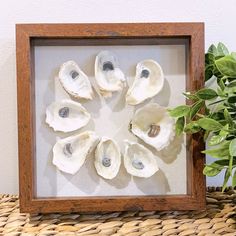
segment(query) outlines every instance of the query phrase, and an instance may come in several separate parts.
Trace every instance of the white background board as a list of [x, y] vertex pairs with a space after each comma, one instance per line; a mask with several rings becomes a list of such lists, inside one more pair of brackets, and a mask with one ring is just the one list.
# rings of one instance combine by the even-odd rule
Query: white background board
[[[165, 76], [165, 84], [163, 89], [157, 96], [143, 104], [136, 106], [130, 106], [125, 104], [125, 95], [127, 88], [120, 93], [115, 93], [112, 98], [108, 99], [103, 98], [97, 94], [93, 100], [82, 103], [91, 114], [92, 118], [87, 126], [82, 130], [93, 130], [100, 136], [107, 136], [112, 138], [117, 141], [123, 153], [124, 148], [123, 139], [138, 141], [128, 130], [128, 126], [134, 112], [138, 108], [149, 102], [156, 102], [163, 106], [174, 107], [180, 103], [184, 103], [185, 99], [182, 94], [185, 90], [185, 74], [186, 54], [184, 45], [145, 46], [78, 46], [80, 47], [38, 46], [35, 49], [35, 68], [36, 118], [36, 195], [39, 197], [62, 196], [85, 196], [130, 195], [173, 194], [186, 194], [186, 150], [184, 142], [184, 137], [177, 138], [174, 144], [177, 148], [171, 146], [163, 152], [155, 153], [158, 155], [157, 160], [160, 170], [154, 175], [147, 179], [143, 178], [131, 177], [125, 170], [123, 164], [116, 178], [112, 180], [105, 180], [99, 176], [97, 174], [93, 164], [94, 158], [93, 152], [88, 158], [86, 162], [78, 172], [74, 175], [66, 174], [58, 171], [56, 167], [52, 165], [52, 148], [58, 138], [67, 137], [73, 133], [67, 134], [59, 132], [54, 132], [45, 122], [45, 111], [47, 106], [54, 101], [59, 101], [64, 98], [69, 98], [56, 77], [60, 66], [64, 62], [70, 60], [75, 60], [87, 75], [96, 88], [94, 81], [94, 63], [96, 54], [102, 50], [112, 50], [117, 57], [120, 63], [120, 67], [126, 75], [129, 85], [133, 81], [135, 74], [135, 67], [138, 62], [145, 59], [154, 59], [162, 66]], [[73, 134], [81, 132], [76, 130]]]

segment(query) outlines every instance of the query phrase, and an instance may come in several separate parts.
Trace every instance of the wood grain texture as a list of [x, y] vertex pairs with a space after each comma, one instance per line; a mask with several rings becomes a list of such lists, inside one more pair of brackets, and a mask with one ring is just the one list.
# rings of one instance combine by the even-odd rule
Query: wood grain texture
[[20, 208], [21, 212], [39, 213], [57, 212], [100, 211], [153, 210], [188, 210], [201, 209], [205, 208], [205, 179], [202, 173], [204, 162], [204, 156], [200, 151], [204, 149], [204, 143], [200, 135], [187, 136], [187, 195], [143, 196], [127, 196], [99, 197], [57, 198], [36, 198], [34, 193], [37, 186], [34, 185], [35, 181], [35, 171], [34, 167], [36, 142], [35, 141], [35, 123], [34, 62], [33, 49], [35, 45], [129, 45], [138, 44], [136, 45], [174, 44], [185, 44], [188, 49], [187, 73], [186, 90], [191, 91], [201, 88], [204, 84], [204, 23], [148, 23], [126, 24], [22, 24], [16, 25], [17, 80], [18, 107], [19, 172], [20, 192]]

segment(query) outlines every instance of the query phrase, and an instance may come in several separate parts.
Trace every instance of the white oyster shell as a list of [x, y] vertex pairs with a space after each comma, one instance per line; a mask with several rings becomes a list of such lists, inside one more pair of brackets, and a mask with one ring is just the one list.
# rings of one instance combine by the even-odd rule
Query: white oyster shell
[[66, 173], [73, 174], [75, 174], [81, 167], [84, 163], [88, 154], [92, 151], [98, 142], [99, 138], [98, 137], [94, 132], [90, 131], [87, 131], [80, 134], [71, 136], [57, 141], [53, 148], [53, 164], [57, 166], [58, 169]]
[[159, 170], [155, 156], [153, 155], [151, 151], [142, 145], [138, 143], [132, 142], [125, 140], [126, 146], [125, 145], [124, 161], [124, 165], [128, 173], [134, 176], [147, 178], [152, 176], [154, 174]]
[[166, 108], [161, 106], [156, 103], [150, 103], [139, 109], [135, 113], [130, 124], [130, 130], [133, 134], [141, 139], [146, 143], [152, 146], [158, 151], [168, 146], [173, 139], [175, 135], [174, 128], [175, 123], [173, 118], [169, 116], [168, 112]]
[[94, 162], [96, 170], [98, 174], [99, 175], [106, 179], [113, 179], [118, 174], [121, 163], [121, 156], [120, 149], [116, 142], [113, 140], [109, 138], [105, 137], [103, 137], [97, 146], [95, 153], [95, 162]]
[[73, 97], [77, 98], [77, 99], [81, 98], [85, 99], [89, 99], [91, 100], [93, 96], [93, 90], [87, 75], [84, 73], [74, 61], [66, 61], [68, 62], [63, 63], [59, 71], [59, 80], [61, 84], [67, 93], [68, 93]]
[[46, 110], [46, 123], [56, 131], [68, 132], [76, 130], [81, 128], [85, 126], [89, 121], [91, 116], [90, 115], [86, 109], [79, 103], [68, 99], [65, 99], [58, 102], [54, 102], [49, 105]]
[[136, 73], [135, 78], [133, 83], [127, 92], [126, 96], [126, 100], [127, 104], [132, 105], [137, 105], [137, 104], [141, 103], [147, 99], [153, 97], [161, 91], [164, 85], [164, 77], [163, 72], [161, 67], [156, 61], [152, 60], [144, 60], [140, 62], [139, 62], [136, 67]]
[[114, 92], [122, 90], [125, 85], [125, 81], [126, 81], [124, 73], [123, 73], [119, 67], [118, 61], [116, 57], [112, 52], [108, 51], [102, 51], [96, 56], [95, 65], [95, 78], [100, 90], [101, 95], [105, 97], [110, 97], [112, 96], [112, 92]]

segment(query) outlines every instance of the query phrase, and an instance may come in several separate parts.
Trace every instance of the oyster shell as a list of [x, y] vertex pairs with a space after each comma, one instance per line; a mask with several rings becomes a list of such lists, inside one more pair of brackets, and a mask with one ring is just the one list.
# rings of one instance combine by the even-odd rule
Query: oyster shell
[[155, 156], [152, 153], [152, 152], [142, 145], [138, 143], [132, 142], [125, 140], [126, 146], [125, 145], [124, 161], [124, 165], [128, 173], [129, 173], [134, 176], [147, 178], [152, 176], [154, 174], [159, 170], [156, 160]]
[[88, 154], [90, 153], [97, 143], [99, 138], [98, 137], [94, 132], [90, 131], [87, 131], [80, 134], [71, 136], [57, 141], [53, 148], [53, 164], [57, 166], [58, 169], [66, 173], [73, 174], [75, 174], [80, 168], [84, 163]]
[[158, 151], [168, 146], [173, 139], [175, 135], [174, 128], [175, 123], [173, 118], [169, 116], [168, 112], [165, 107], [160, 106], [156, 103], [150, 103], [139, 109], [135, 113], [130, 124], [130, 130], [133, 134], [141, 139], [146, 143], [152, 146]]
[[89, 121], [91, 116], [90, 115], [86, 109], [79, 103], [68, 99], [64, 99], [59, 102], [54, 102], [49, 105], [46, 110], [46, 123], [56, 131], [68, 132], [76, 130], [81, 128], [85, 126]]
[[99, 175], [106, 179], [112, 179], [118, 174], [121, 162], [121, 156], [120, 149], [116, 142], [113, 140], [109, 138], [105, 137], [103, 137], [97, 146], [95, 153], [95, 162], [94, 162], [96, 170], [98, 174]]
[[118, 61], [116, 57], [112, 52], [108, 51], [102, 51], [96, 56], [95, 65], [95, 78], [100, 90], [101, 95], [105, 97], [110, 97], [112, 96], [112, 92], [114, 92], [122, 90], [125, 85], [125, 81], [126, 81], [124, 74], [119, 67]]
[[93, 93], [92, 87], [88, 78], [88, 77], [79, 67], [74, 61], [68, 61], [64, 63], [63, 63], [59, 71], [59, 80], [61, 84], [67, 93], [68, 93], [73, 97], [77, 98], [92, 99]]
[[153, 97], [161, 91], [164, 85], [164, 77], [163, 72], [161, 67], [156, 61], [152, 60], [144, 60], [140, 62], [139, 62], [136, 67], [136, 73], [134, 81], [132, 85], [127, 92], [126, 97], [126, 103], [130, 105], [136, 105], [143, 102], [144, 101], [149, 98]]

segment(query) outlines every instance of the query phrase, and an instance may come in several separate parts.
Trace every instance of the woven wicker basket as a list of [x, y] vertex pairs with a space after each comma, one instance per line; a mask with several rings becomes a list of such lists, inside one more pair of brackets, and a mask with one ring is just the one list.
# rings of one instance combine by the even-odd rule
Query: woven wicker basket
[[172, 235], [170, 236], [178, 235], [182, 236], [193, 235], [217, 236], [218, 235], [231, 236], [236, 235], [236, 191], [231, 189], [227, 189], [226, 193], [222, 193], [220, 188], [209, 187], [207, 190], [207, 209], [204, 211], [172, 211], [160, 212], [156, 211], [146, 212], [120, 212], [93, 214], [60, 214], [32, 215], [19, 213], [18, 196], [6, 195], [7, 194], [0, 195], [0, 235], [10, 236], [16, 236], [20, 235], [29, 236], [38, 235], [42, 236], [57, 235], [76, 235], [80, 236], [85, 235], [96, 235], [100, 236], [104, 235], [123, 236], [135, 236]]

